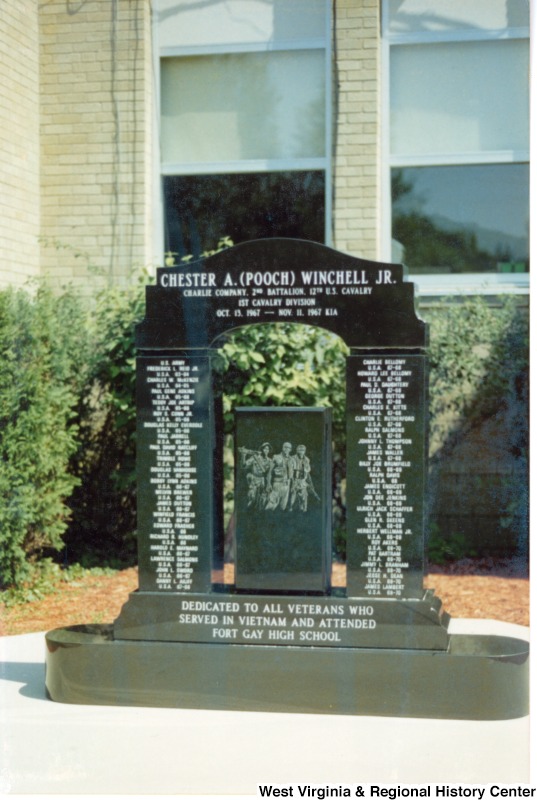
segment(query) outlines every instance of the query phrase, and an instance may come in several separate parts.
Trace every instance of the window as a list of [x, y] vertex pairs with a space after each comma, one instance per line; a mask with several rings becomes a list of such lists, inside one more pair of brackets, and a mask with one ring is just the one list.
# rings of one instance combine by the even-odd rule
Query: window
[[196, 256], [213, 247], [225, 235], [237, 243], [252, 238], [284, 235], [326, 242], [331, 211], [329, 178], [330, 128], [328, 121], [330, 73], [327, 0], [296, 0], [292, 5], [284, 0], [216, 0], [211, 5], [211, 16], [201, 20], [205, 4], [184, 3], [179, 0], [159, 0], [157, 18], [160, 60], [160, 110], [159, 125], [161, 192], [163, 208], [164, 250], [179, 258], [188, 253]]
[[261, 238], [280, 237], [291, 237], [323, 242], [325, 225], [324, 212], [325, 178], [321, 171], [298, 172], [271, 172], [213, 175], [164, 176], [164, 192], [166, 215], [166, 252], [176, 253], [180, 257], [190, 254], [197, 255], [215, 245], [224, 234], [235, 243]]
[[451, 166], [406, 168], [394, 169], [392, 173], [392, 234], [394, 241], [403, 243], [405, 250], [405, 260], [413, 273], [441, 273], [526, 272], [528, 268], [528, 216], [529, 172], [527, 164], [474, 164]]
[[[456, 275], [458, 284], [479, 286], [485, 272], [496, 285], [526, 286], [529, 266], [529, 77], [528, 5], [526, 0], [434, 0], [390, 0], [383, 9], [384, 56], [389, 62], [387, 94], [388, 98], [389, 134], [383, 144], [388, 154], [386, 176], [387, 217], [391, 219], [391, 259], [405, 261], [410, 273], [428, 275], [440, 287], [439, 275]], [[427, 278], [417, 281], [427, 287]]]

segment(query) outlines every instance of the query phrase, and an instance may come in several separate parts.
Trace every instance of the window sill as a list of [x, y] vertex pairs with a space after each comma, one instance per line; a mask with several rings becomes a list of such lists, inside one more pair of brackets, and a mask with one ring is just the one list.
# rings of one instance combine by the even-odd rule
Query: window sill
[[404, 279], [415, 284], [418, 296], [422, 297], [432, 297], [462, 295], [502, 295], [506, 294], [529, 295], [529, 273], [518, 274], [514, 273], [503, 274], [485, 273], [468, 273], [466, 274], [427, 275], [408, 275]]

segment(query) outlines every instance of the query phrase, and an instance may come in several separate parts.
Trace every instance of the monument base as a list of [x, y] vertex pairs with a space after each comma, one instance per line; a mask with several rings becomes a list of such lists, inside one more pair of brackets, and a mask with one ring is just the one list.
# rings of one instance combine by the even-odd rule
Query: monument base
[[189, 708], [227, 710], [341, 714], [475, 720], [498, 720], [522, 717], [529, 712], [529, 643], [512, 637], [452, 634], [447, 651], [358, 648], [297, 647], [115, 640], [112, 625], [87, 625], [57, 629], [46, 634], [46, 687], [49, 698], [59, 702], [81, 704]]

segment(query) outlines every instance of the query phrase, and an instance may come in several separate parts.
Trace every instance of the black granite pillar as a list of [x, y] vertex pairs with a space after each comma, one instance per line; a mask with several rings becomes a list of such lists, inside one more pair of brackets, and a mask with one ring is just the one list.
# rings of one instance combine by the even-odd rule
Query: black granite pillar
[[211, 406], [212, 400], [209, 360], [206, 356], [178, 355], [141, 355], [137, 361], [137, 450], [139, 581], [141, 591], [197, 592], [210, 591], [211, 584], [213, 492], [210, 477], [212, 473], [213, 439]]
[[347, 384], [347, 595], [392, 598], [421, 597], [423, 593], [424, 543], [424, 494], [426, 457], [425, 368], [425, 355], [399, 352], [395, 354], [353, 354], [348, 359]]

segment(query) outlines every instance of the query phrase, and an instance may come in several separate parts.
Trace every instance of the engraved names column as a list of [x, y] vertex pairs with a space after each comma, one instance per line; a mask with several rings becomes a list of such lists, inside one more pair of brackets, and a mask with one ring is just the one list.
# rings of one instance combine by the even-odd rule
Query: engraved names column
[[177, 356], [139, 357], [137, 374], [138, 414], [137, 471], [138, 477], [138, 521], [140, 589], [147, 591], [198, 592], [209, 591], [211, 584], [211, 550], [212, 492], [204, 486], [204, 478], [211, 473], [212, 433], [210, 425], [210, 386], [209, 365], [207, 357]]
[[392, 598], [421, 597], [423, 590], [425, 440], [425, 394], [424, 355], [373, 355], [359, 356], [351, 355], [348, 360], [347, 393], [347, 591], [349, 596], [364, 596]]

